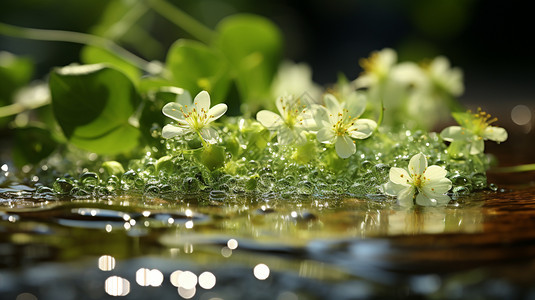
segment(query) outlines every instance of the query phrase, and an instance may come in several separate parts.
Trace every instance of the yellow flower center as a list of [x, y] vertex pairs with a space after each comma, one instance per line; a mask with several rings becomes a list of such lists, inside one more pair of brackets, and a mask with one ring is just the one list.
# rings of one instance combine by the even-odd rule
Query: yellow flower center
[[278, 100], [281, 102], [282, 111], [281, 114], [287, 127], [291, 129], [297, 124], [302, 125], [303, 119], [302, 114], [306, 113], [306, 106], [302, 105], [299, 98], [294, 101], [285, 101], [282, 97]]
[[491, 118], [491, 115], [481, 110], [481, 108], [478, 108], [478, 112], [474, 114], [471, 115], [473, 115], [472, 124], [473, 131], [476, 135], [481, 136], [487, 127], [498, 120], [497, 118]]
[[381, 78], [386, 75], [387, 72], [382, 65], [381, 60], [381, 58], [378, 52], [373, 52], [370, 56], [369, 58], [363, 58], [359, 60], [359, 62], [360, 66], [364, 69], [364, 73], [367, 74], [373, 74], [379, 78]]
[[[188, 123], [190, 127], [196, 131], [198, 131], [204, 127], [209, 119], [215, 117], [212, 115], [208, 115], [206, 110], [203, 107], [200, 112], [194, 107], [191, 111], [187, 111], [187, 105], [186, 106], [180, 109], [186, 122]], [[186, 111], [185, 112], [184, 108], [186, 109]]]
[[[333, 125], [333, 130], [337, 136], [341, 136], [345, 135], [349, 133], [350, 129], [354, 124], [354, 122], [359, 118], [353, 118], [349, 115], [349, 111], [346, 109], [342, 109], [342, 113], [338, 113], [338, 121], [334, 124]], [[356, 128], [352, 128], [351, 131], [357, 130], [356, 129]]]

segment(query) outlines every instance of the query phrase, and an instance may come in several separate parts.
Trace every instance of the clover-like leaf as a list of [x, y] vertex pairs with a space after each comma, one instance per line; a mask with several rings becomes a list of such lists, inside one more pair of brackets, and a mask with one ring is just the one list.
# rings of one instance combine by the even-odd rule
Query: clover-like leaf
[[126, 75], [119, 71], [101, 64], [90, 65], [69, 66], [57, 69], [51, 73], [49, 84], [51, 90], [53, 111], [58, 122], [68, 140], [77, 147], [100, 154], [117, 154], [127, 152], [135, 148], [138, 144], [140, 132], [130, 121], [140, 101], [140, 98], [133, 84]]
[[230, 85], [230, 79], [228, 69], [228, 64], [220, 52], [201, 43], [195, 41], [180, 39], [173, 44], [168, 53], [166, 65], [171, 73], [173, 84], [190, 92], [190, 94], [195, 95], [205, 89], [211, 96], [213, 103], [219, 103], [224, 100]]
[[215, 41], [215, 45], [225, 56], [229, 60], [233, 73], [236, 77], [238, 89], [243, 99], [247, 101], [256, 101], [266, 98], [282, 54], [282, 35], [280, 31], [274, 23], [267, 19], [259, 16], [246, 14], [240, 14], [228, 17], [222, 20], [216, 28], [219, 34], [218, 38]]

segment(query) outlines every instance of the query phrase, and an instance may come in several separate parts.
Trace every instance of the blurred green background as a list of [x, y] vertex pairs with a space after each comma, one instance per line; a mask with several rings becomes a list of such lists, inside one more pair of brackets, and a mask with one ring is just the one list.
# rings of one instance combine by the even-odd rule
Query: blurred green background
[[[535, 49], [531, 42], [533, 27], [530, 10], [524, 8], [520, 1], [474, 0], [323, 0], [299, 1], [193, 0], [168, 0], [211, 29], [225, 16], [240, 12], [250, 12], [268, 17], [281, 27], [285, 40], [285, 58], [310, 64], [314, 73], [314, 80], [321, 84], [334, 83], [339, 72], [343, 72], [348, 78], [355, 78], [361, 71], [358, 60], [369, 55], [371, 51], [389, 47], [396, 49], [401, 60], [417, 60], [442, 55], [448, 56], [454, 66], [462, 67], [465, 75], [466, 91], [461, 100], [465, 103], [480, 105], [530, 103], [535, 101]], [[21, 26], [48, 29], [60, 29], [92, 33], [112, 38], [126, 48], [149, 60], [164, 60], [168, 48], [178, 37], [192, 37], [151, 9], [141, 8], [129, 13], [136, 21], [129, 27], [113, 27], [107, 26], [121, 15], [119, 7], [131, 6], [144, 1], [111, 0], [71, 1], [51, 0], [3, 0], [0, 6], [0, 22]], [[37, 64], [35, 78], [42, 78], [53, 66], [62, 66], [79, 60], [80, 45], [58, 42], [34, 41], [0, 36], [0, 49], [16, 54], [33, 58]]]

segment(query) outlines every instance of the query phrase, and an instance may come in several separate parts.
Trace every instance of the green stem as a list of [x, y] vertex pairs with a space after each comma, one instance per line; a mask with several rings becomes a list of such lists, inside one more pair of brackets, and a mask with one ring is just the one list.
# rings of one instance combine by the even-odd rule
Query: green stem
[[201, 140], [202, 144], [203, 144], [203, 148], [207, 148], [209, 146], [207, 142], [205, 141], [200, 132], [201, 131], [196, 131], [196, 132]]
[[496, 173], [513, 173], [524, 172], [535, 171], [535, 163], [531, 163], [533, 164], [526, 164], [514, 166], [504, 167], [492, 168], [491, 170]]
[[101, 37], [83, 33], [60, 30], [50, 30], [44, 29], [26, 28], [7, 24], [0, 22], [0, 34], [15, 37], [22, 38], [45, 41], [55, 41], [68, 42], [94, 46], [96, 47], [105, 49], [121, 57], [137, 67], [147, 72], [152, 73], [151, 63], [139, 57], [118, 45], [112, 41]]
[[215, 32], [190, 16], [183, 11], [164, 0], [147, 0], [148, 5], [154, 10], [161, 15], [194, 37], [203, 42], [210, 45], [216, 34]]
[[380, 109], [380, 113], [377, 123], [376, 131], [379, 128], [383, 121], [384, 115], [384, 106], [383, 99], [381, 96]]
[[19, 103], [15, 103], [8, 105], [0, 107], [0, 118], [16, 115], [25, 111], [35, 109], [47, 105], [51, 102], [47, 101], [46, 101], [33, 106], [26, 106]]

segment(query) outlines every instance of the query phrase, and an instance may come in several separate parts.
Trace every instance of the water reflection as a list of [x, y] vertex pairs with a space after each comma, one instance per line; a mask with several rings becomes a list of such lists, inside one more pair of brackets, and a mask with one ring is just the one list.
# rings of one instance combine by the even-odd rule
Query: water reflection
[[393, 210], [388, 217], [388, 234], [393, 235], [410, 234], [408, 235], [421, 234], [434, 234], [456, 232], [472, 233], [481, 232], [483, 229], [483, 216], [480, 208], [473, 208], [459, 209], [444, 207], [418, 207], [418, 208], [406, 210]]
[[106, 279], [105, 284], [105, 289], [106, 293], [112, 296], [125, 296], [129, 294], [130, 292], [130, 283], [127, 279], [117, 276], [111, 276]]
[[114, 269], [115, 267], [116, 262], [114, 257], [107, 255], [102, 255], [98, 260], [98, 266], [100, 270], [105, 271], [110, 271]]
[[38, 298], [34, 295], [30, 293], [22, 293], [18, 295], [17, 296], [15, 300], [37, 300]]
[[253, 272], [254, 276], [259, 280], [264, 280], [268, 278], [270, 274], [270, 270], [268, 266], [262, 263], [260, 264], [258, 264], [254, 267]]
[[[275, 285], [278, 291], [265, 298], [282, 300], [305, 299], [301, 292], [319, 283], [342, 295], [347, 291], [364, 295], [373, 291], [368, 282], [356, 283], [355, 277], [387, 282], [391, 277], [384, 277], [384, 270], [407, 263], [407, 270], [421, 260], [432, 258], [441, 261], [451, 249], [425, 249], [425, 240], [411, 236], [421, 234], [431, 235], [445, 233], [483, 233], [491, 212], [483, 206], [484, 201], [459, 202], [461, 207], [436, 207], [405, 210], [387, 203], [348, 198], [316, 201], [305, 200], [292, 202], [274, 199], [267, 201], [244, 200], [219, 206], [175, 202], [159, 206], [137, 204], [133, 199], [120, 201], [130, 206], [121, 206], [108, 202], [85, 202], [57, 203], [49, 209], [0, 211], [0, 228], [4, 239], [17, 247], [10, 248], [0, 243], [0, 253], [21, 253], [27, 260], [19, 264], [25, 266], [45, 261], [43, 254], [32, 261], [30, 247], [42, 249], [41, 244], [49, 244], [52, 252], [59, 257], [80, 258], [90, 256], [96, 258], [90, 262], [95, 272], [89, 273], [102, 295], [93, 295], [94, 300], [105, 294], [113, 296], [124, 296], [139, 293], [164, 293], [171, 289], [175, 298], [233, 299], [231, 290], [267, 290]], [[412, 275], [406, 281], [407, 289], [423, 294], [436, 293], [444, 283], [444, 278], [422, 274]], [[17, 215], [17, 223], [10, 222], [9, 217]], [[422, 242], [410, 250], [415, 240]], [[50, 253], [45, 260], [56, 260]], [[308, 299], [323, 299], [319, 296]]]
[[136, 282], [141, 286], [148, 286], [157, 287], [161, 285], [163, 283], [164, 277], [161, 271], [154, 269], [141, 268], [137, 270], [136, 275]]
[[178, 293], [182, 298], [186, 299], [190, 299], [194, 297], [196, 293], [196, 288], [194, 287], [190, 289], [187, 289], [182, 287], [178, 287]]
[[199, 286], [207, 290], [211, 289], [215, 286], [216, 282], [216, 278], [214, 274], [210, 272], [204, 272], [199, 276], [198, 280], [199, 282]]

